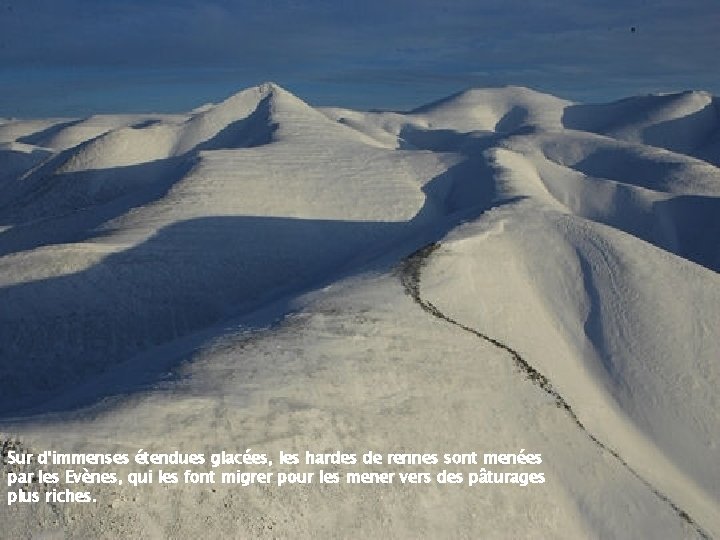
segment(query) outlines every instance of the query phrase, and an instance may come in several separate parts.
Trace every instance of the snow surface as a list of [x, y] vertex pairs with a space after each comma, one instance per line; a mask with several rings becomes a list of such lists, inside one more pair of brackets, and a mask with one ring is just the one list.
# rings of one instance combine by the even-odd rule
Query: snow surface
[[[71, 537], [213, 537], [584, 538], [720, 538], [720, 118], [717, 98], [701, 92], [635, 97], [603, 105], [576, 104], [523, 88], [473, 89], [405, 113], [315, 108], [270, 82], [182, 115], [97, 116], [86, 119], [8, 120], [0, 126], [0, 432], [30, 448], [70, 451], [163, 451], [278, 450], [535, 451], [543, 453], [546, 484], [528, 487], [292, 486], [212, 490], [208, 487], [102, 487], [91, 506], [0, 505], [3, 535], [19, 538], [58, 533]], [[438, 239], [441, 245], [421, 262], [414, 293], [399, 278], [400, 259]], [[513, 353], [550, 381], [554, 395], [513, 363]]]

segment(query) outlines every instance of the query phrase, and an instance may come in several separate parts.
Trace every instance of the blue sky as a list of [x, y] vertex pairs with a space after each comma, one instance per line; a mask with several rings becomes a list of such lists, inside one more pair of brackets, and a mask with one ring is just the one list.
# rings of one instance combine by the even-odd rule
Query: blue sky
[[720, 0], [371, 0], [357, 1], [335, 0], [0, 0], [0, 116], [84, 115], [96, 112], [166, 112], [187, 110], [267, 80], [275, 81], [312, 104], [372, 108], [409, 108], [471, 86], [523, 85], [581, 101], [603, 101], [633, 94], [703, 88], [720, 95]]

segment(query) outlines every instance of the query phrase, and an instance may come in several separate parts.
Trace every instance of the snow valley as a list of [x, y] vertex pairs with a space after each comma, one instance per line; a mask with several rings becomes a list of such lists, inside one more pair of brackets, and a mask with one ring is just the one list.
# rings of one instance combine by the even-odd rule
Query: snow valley
[[[606, 104], [577, 104], [521, 87], [468, 90], [408, 112], [371, 112], [314, 107], [270, 82], [181, 115], [103, 115], [82, 119], [0, 120], [0, 427], [4, 457], [19, 447], [41, 454], [207, 453], [238, 467], [257, 466], [243, 456], [264, 455], [263, 467], [287, 452], [298, 458], [284, 465], [323, 464], [327, 475], [405, 475], [418, 481], [288, 485], [248, 482], [241, 491], [189, 484], [171, 486], [153, 481], [97, 486], [94, 503], [0, 505], [4, 533], [16, 538], [60, 531], [70, 537], [182, 537], [211, 532], [220, 537], [595, 538], [720, 538], [720, 100], [703, 92], [640, 96]], [[477, 456], [461, 463], [478, 484], [438, 485], [444, 456]], [[366, 452], [420, 458], [350, 470]], [[480, 486], [480, 479], [513, 474], [544, 479], [541, 484]], [[482, 462], [484, 455], [513, 456], [513, 461]], [[2, 479], [20, 474], [5, 459]], [[528, 472], [513, 470], [522, 457]]]

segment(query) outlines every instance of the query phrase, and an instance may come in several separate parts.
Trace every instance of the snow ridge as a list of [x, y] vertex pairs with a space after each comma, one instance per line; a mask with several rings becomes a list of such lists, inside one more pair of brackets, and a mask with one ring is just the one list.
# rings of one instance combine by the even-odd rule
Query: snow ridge
[[[97, 430], [177, 447], [182, 433], [203, 446], [239, 440], [271, 446], [324, 430], [327, 448], [376, 439], [392, 448], [400, 431], [408, 448], [440, 443], [419, 427], [427, 416], [435, 418], [437, 430], [479, 447], [471, 431], [439, 414], [450, 407], [465, 424], [492, 408], [503, 421], [485, 417], [475, 428], [509, 447], [527, 439], [568, 464], [551, 469], [556, 481], [535, 493], [509, 496], [498, 506], [495, 493], [459, 494], [446, 509], [459, 524], [473, 514], [469, 499], [514, 510], [513, 518], [489, 509], [473, 526], [481, 537], [484, 518], [512, 536], [719, 536], [720, 364], [720, 127], [718, 98], [701, 91], [634, 97], [607, 104], [577, 104], [522, 87], [471, 89], [408, 112], [370, 112], [314, 107], [274, 83], [266, 83], [180, 115], [98, 115], [85, 119], [9, 120], [0, 122], [0, 420], [29, 447], [49, 447], [55, 437], [81, 449], [93, 444]], [[363, 529], [371, 535], [426, 537], [452, 536], [447, 522], [405, 521], [397, 513]], [[294, 516], [285, 532], [312, 537], [320, 525], [303, 518], [290, 498], [272, 491], [251, 495], [264, 512]], [[98, 531], [93, 523], [68, 507], [57, 510], [70, 536], [120, 536], [123, 528]], [[148, 520], [126, 508], [105, 517], [139, 536]], [[177, 535], [174, 510], [159, 504], [152, 509], [161, 535]], [[22, 521], [0, 510], [9, 535], [32, 536], [23, 523], [47, 523], [37, 516]], [[515, 385], [517, 368], [543, 392]], [[429, 489], [412, 508], [427, 508], [438, 493]], [[561, 501], [549, 512], [543, 494]], [[402, 492], [387, 493], [403, 509]], [[198, 533], [189, 522], [182, 525], [187, 536]], [[549, 513], [533, 521], [533, 507]], [[272, 422], [291, 416], [293, 427]], [[157, 425], [173, 428], [158, 438]], [[400, 262], [400, 284], [391, 270]]]
[[595, 444], [604, 451], [610, 454], [659, 498], [668, 504], [682, 520], [694, 528], [701, 539], [708, 540], [712, 538], [692, 518], [687, 512], [683, 510], [665, 494], [661, 492], [627, 463], [618, 452], [600, 440], [586, 428], [570, 405], [560, 393], [555, 389], [549, 379], [534, 367], [513, 348], [502, 342], [456, 320], [444, 313], [431, 302], [423, 298], [420, 290], [422, 269], [433, 252], [441, 246], [437, 243], [432, 243], [411, 254], [402, 261], [400, 277], [404, 290], [420, 307], [424, 311], [435, 317], [459, 328], [481, 339], [510, 354], [516, 366], [532, 383], [540, 388], [554, 400], [557, 406], [565, 411], [573, 421], [588, 437]]

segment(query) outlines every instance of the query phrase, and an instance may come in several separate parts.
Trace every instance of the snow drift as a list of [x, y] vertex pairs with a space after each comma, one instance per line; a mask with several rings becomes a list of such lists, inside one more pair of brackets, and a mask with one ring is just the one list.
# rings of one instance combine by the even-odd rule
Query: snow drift
[[[19, 537], [60, 529], [69, 536], [184, 536], [212, 531], [218, 535], [328, 537], [335, 535], [413, 537], [720, 537], [720, 397], [720, 117], [717, 98], [702, 92], [637, 97], [601, 105], [576, 104], [524, 88], [473, 89], [405, 113], [315, 108], [271, 82], [184, 115], [96, 116], [88, 119], [8, 120], [0, 125], [0, 410], [4, 430], [30, 446], [84, 449], [127, 444], [147, 448], [261, 446], [268, 451], [295, 448], [433, 448], [455, 440], [454, 447], [535, 448], [547, 457], [549, 483], [532, 490], [405, 490], [401, 487], [247, 490], [254, 509], [229, 494], [220, 507], [208, 490], [178, 488], [169, 499], [156, 485], [140, 492], [107, 488], [118, 505], [100, 505], [93, 517], [71, 504], [49, 516], [36, 506], [0, 510], [7, 533]], [[441, 245], [413, 271], [413, 294], [397, 280], [397, 262], [438, 239]], [[272, 532], [256, 521], [265, 515]]]

